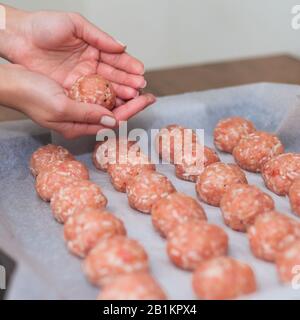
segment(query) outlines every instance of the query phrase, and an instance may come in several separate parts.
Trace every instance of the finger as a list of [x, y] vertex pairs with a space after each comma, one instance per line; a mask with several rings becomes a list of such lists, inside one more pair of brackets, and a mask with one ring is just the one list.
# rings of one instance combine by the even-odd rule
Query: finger
[[145, 88], [146, 86], [146, 82], [143, 76], [130, 74], [124, 71], [119, 70], [105, 63], [100, 62], [98, 66], [97, 73], [101, 75], [108, 80], [112, 81], [116, 83], [129, 86], [136, 89], [141, 88]]
[[121, 53], [125, 51], [126, 46], [103, 31], [101, 30], [82, 16], [78, 14], [69, 14], [74, 24], [75, 28], [75, 32], [78, 37], [82, 39], [90, 45], [98, 49], [99, 50], [104, 51], [110, 53]]
[[125, 101], [117, 97], [116, 100], [116, 106], [114, 107], [118, 107], [124, 104], [125, 102]]
[[97, 104], [82, 103], [70, 99], [66, 97], [61, 103], [61, 110], [59, 110], [61, 117], [62, 122], [73, 122], [89, 124], [93, 124], [102, 125], [108, 127], [116, 127], [116, 120], [114, 114], [110, 111], [104, 107]]
[[144, 73], [144, 66], [142, 62], [125, 52], [120, 54], [114, 54], [102, 52], [100, 56], [100, 60], [107, 64], [116, 68], [132, 74], [141, 75], [145, 74]]
[[54, 130], [55, 130], [61, 134], [66, 138], [68, 139], [72, 139], [77, 138], [81, 136], [94, 135], [96, 135], [99, 131], [104, 129], [104, 127], [99, 125], [84, 124], [76, 123], [64, 122], [66, 123], [57, 123], [54, 128]]
[[129, 101], [125, 104], [114, 109], [113, 112], [118, 122], [120, 121], [124, 121], [130, 118], [156, 101], [156, 98], [151, 94], [143, 94], [145, 95], [141, 95], [138, 97]]
[[138, 96], [139, 91], [133, 88], [126, 86], [117, 84], [112, 82], [112, 85], [117, 96], [122, 99], [125, 100], [133, 99], [134, 98]]

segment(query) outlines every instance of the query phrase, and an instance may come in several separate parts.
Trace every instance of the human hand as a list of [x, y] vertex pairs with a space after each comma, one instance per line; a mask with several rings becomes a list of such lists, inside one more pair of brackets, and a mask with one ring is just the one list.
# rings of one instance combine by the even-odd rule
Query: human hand
[[28, 69], [46, 75], [59, 83], [65, 88], [69, 89], [78, 78], [84, 75], [97, 73], [112, 82], [118, 98], [122, 100], [128, 100], [138, 96], [140, 88], [145, 87], [146, 83], [143, 76], [144, 67], [141, 62], [125, 52], [125, 46], [121, 44], [110, 36], [92, 24], [79, 14], [47, 11], [28, 13], [7, 7], [7, 31], [2, 33], [0, 41], [0, 50], [7, 59], [14, 63], [24, 66]]
[[12, 107], [28, 115], [29, 117], [42, 126], [56, 131], [61, 134], [66, 138], [75, 138], [84, 135], [96, 135], [99, 130], [109, 127], [113, 127], [117, 125], [119, 121], [123, 121], [127, 120], [142, 109], [155, 101], [155, 97], [150, 94], [141, 95], [136, 98], [118, 106], [112, 112], [99, 105], [94, 104], [80, 103], [68, 98], [63, 87], [58, 83], [44, 75], [28, 70], [22, 66], [10, 64], [0, 65], [0, 104]]

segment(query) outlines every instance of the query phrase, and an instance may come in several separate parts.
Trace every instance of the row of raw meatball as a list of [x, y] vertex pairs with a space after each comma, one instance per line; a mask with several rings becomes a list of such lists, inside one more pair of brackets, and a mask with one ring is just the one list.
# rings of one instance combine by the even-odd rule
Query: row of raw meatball
[[[276, 211], [268, 211], [274, 209], [274, 202], [267, 194], [255, 196], [255, 186], [250, 192], [250, 186], [233, 186], [225, 194], [222, 199], [220, 205], [226, 223], [231, 226], [234, 230], [247, 231], [251, 249], [256, 257], [272, 262], [276, 262], [277, 268], [281, 281], [290, 283], [295, 275], [295, 269], [300, 263], [300, 223], [295, 220]], [[261, 131], [256, 131], [255, 127], [251, 121], [238, 117], [232, 117], [219, 121], [214, 131], [214, 143], [219, 150], [232, 154], [236, 162], [241, 168], [253, 172], [261, 172], [266, 187], [273, 192], [281, 196], [289, 195], [290, 204], [293, 212], [300, 216], [300, 153], [284, 153], [284, 146], [276, 135]], [[235, 210], [237, 219], [231, 219]], [[245, 222], [245, 216], [248, 221]]]
[[[162, 236], [167, 238], [167, 252], [170, 259], [177, 267], [187, 270], [194, 270], [193, 281], [194, 290], [198, 297], [206, 299], [219, 299], [234, 298], [240, 295], [255, 291], [256, 286], [254, 274], [248, 265], [226, 256], [228, 249], [228, 238], [226, 233], [219, 227], [206, 222], [206, 215], [200, 204], [193, 198], [178, 192], [167, 177], [155, 171], [155, 166], [147, 163], [140, 163], [132, 162], [130, 155], [127, 162], [121, 164], [116, 161], [104, 164], [103, 157], [107, 156], [108, 149], [114, 142], [107, 140], [96, 145], [93, 157], [94, 164], [97, 168], [108, 172], [112, 183], [116, 190], [126, 192], [131, 207], [143, 213], [151, 213], [153, 225]], [[117, 152], [117, 159], [120, 159], [120, 151], [115, 144], [114, 148]], [[134, 151], [142, 154], [137, 146]], [[212, 268], [218, 273], [210, 273]], [[219, 285], [215, 287], [215, 280]], [[131, 142], [127, 146], [132, 147]]]
[[[170, 139], [164, 151], [160, 143], [158, 151], [162, 159], [168, 153], [175, 166], [176, 176], [185, 180], [196, 181], [196, 191], [201, 200], [213, 206], [220, 206], [225, 223], [234, 230], [248, 232], [251, 250], [256, 257], [269, 261], [276, 261], [281, 280], [285, 282], [291, 281], [293, 275], [293, 267], [300, 263], [299, 240], [299, 223], [291, 218], [274, 211], [274, 202], [272, 198], [254, 186], [247, 185], [246, 175], [235, 164], [222, 164], [214, 151], [208, 147], [204, 147], [204, 166], [199, 167], [194, 176], [188, 175], [188, 169], [196, 164], [195, 159], [191, 159], [190, 163], [185, 162], [178, 164], [174, 163], [175, 149], [183, 150], [182, 140]], [[266, 186], [271, 190], [280, 195], [285, 195], [290, 189], [290, 198], [293, 209], [297, 214], [297, 204], [300, 200], [299, 195], [297, 201], [297, 189], [300, 183], [296, 178], [300, 173], [300, 155], [293, 153], [280, 154], [283, 150], [283, 146], [277, 137], [271, 134], [256, 131], [252, 123], [247, 120], [235, 117], [220, 121], [214, 131], [214, 142], [218, 149], [227, 152], [233, 152], [234, 157], [239, 166], [247, 170], [257, 172], [262, 171]], [[185, 128], [175, 125], [171, 125], [161, 130], [160, 138], [169, 133], [174, 138], [179, 131], [183, 136]], [[197, 145], [197, 136], [192, 141]], [[293, 256], [288, 252], [294, 252]]]
[[83, 269], [87, 277], [92, 284], [103, 287], [97, 299], [166, 299], [166, 295], [149, 272], [148, 256], [143, 247], [136, 241], [126, 237], [126, 231], [122, 221], [106, 210], [107, 200], [99, 186], [89, 180], [89, 174], [87, 168], [73, 157], [67, 150], [59, 146], [47, 145], [34, 152], [31, 158], [30, 165], [31, 172], [36, 178], [36, 189], [39, 196], [46, 201], [50, 201], [53, 214], [57, 221], [64, 224], [64, 236], [68, 249], [74, 254], [84, 259], [83, 264]]
[[248, 120], [238, 117], [233, 117], [219, 121], [214, 131], [214, 143], [219, 150], [232, 154], [237, 164], [244, 169], [253, 172], [261, 172], [264, 181], [267, 188], [278, 195], [282, 196], [289, 195], [289, 198], [292, 210], [295, 214], [300, 215], [300, 153], [284, 153], [284, 146], [276, 135], [261, 131], [256, 131], [253, 123]]
[[[284, 146], [276, 135], [262, 131], [256, 131], [253, 123], [246, 119], [239, 117], [230, 117], [222, 120], [218, 122], [214, 131], [214, 144], [220, 151], [224, 152], [231, 153], [239, 167], [248, 171], [255, 172], [261, 172], [266, 186], [270, 190], [275, 193], [282, 196], [289, 195], [290, 202], [292, 210], [295, 214], [300, 215], [300, 154], [296, 153], [284, 153]], [[205, 168], [212, 164], [221, 161], [215, 150], [203, 145], [203, 159], [197, 158], [196, 150], [200, 143], [198, 138], [195, 132], [191, 132], [192, 139], [190, 140], [192, 144], [191, 152], [183, 152], [184, 143], [188, 134], [188, 129], [178, 125], [170, 125], [161, 129], [156, 139], [156, 148], [161, 158], [174, 164], [176, 176], [181, 179], [195, 182], [198, 180], [206, 183], [207, 177], [211, 170]], [[203, 195], [203, 200], [212, 205], [218, 205], [218, 199], [210, 198], [210, 195]]]

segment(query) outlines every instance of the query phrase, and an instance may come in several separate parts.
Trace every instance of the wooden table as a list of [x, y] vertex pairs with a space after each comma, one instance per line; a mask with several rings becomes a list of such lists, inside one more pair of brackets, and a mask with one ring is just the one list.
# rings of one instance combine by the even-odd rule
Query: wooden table
[[[300, 60], [294, 57], [287, 55], [279, 55], [275, 56], [262, 57], [209, 64], [190, 66], [150, 71], [145, 74], [148, 84], [147, 91], [151, 92], [157, 96], [162, 96], [187, 92], [204, 90], [229, 86], [258, 82], [273, 82], [295, 84], [300, 84]], [[25, 116], [15, 111], [0, 107], [0, 121], [21, 119]]]

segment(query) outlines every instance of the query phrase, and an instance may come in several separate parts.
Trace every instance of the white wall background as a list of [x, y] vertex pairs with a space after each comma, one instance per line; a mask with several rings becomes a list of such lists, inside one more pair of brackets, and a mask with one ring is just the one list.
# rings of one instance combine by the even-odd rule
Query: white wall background
[[258, 55], [273, 54], [282, 52], [300, 55], [300, 30], [296, 31], [291, 28], [291, 8], [297, 4], [297, 0], [169, 0], [66, 0], [9, 0], [10, 5], [29, 10], [50, 9], [73, 11], [77, 11], [81, 13], [107, 32], [112, 34], [128, 45], [128, 51], [143, 60], [147, 69], [153, 69], [170, 66], [209, 62]]

